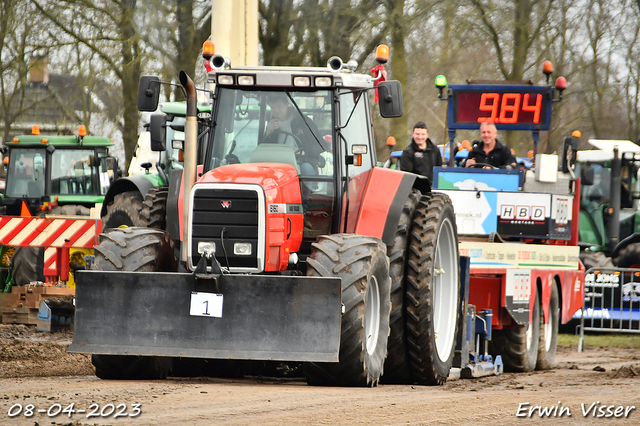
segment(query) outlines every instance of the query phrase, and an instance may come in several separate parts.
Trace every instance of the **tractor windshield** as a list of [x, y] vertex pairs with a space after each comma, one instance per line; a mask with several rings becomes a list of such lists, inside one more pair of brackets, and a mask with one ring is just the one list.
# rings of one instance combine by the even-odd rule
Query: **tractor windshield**
[[[52, 195], [104, 195], [106, 191], [102, 184], [98, 187], [98, 178], [100, 175], [97, 166], [91, 164], [90, 160], [95, 154], [93, 150], [69, 149], [57, 149], [52, 156], [52, 169], [51, 173], [52, 191]], [[104, 174], [108, 170], [102, 170]]]
[[45, 172], [46, 160], [45, 149], [13, 149], [10, 156], [7, 177], [7, 186], [5, 196], [13, 198], [39, 198], [44, 196], [45, 184]]
[[[325, 157], [331, 153], [330, 137], [332, 126], [332, 111], [331, 92], [326, 90], [311, 92], [279, 92], [256, 90], [242, 90], [221, 88], [219, 93], [213, 151], [210, 167], [212, 169], [227, 164], [269, 162], [287, 163], [295, 166], [301, 176], [320, 173], [333, 175], [333, 169], [328, 170]], [[312, 167], [302, 166], [305, 162]]]

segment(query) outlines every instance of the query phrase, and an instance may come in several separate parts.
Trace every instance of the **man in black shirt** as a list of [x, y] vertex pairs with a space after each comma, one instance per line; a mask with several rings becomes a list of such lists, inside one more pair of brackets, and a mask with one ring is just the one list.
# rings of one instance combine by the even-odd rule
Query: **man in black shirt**
[[482, 142], [475, 144], [466, 161], [465, 167], [471, 167], [477, 163], [484, 163], [498, 168], [508, 166], [516, 168], [516, 159], [508, 146], [502, 144], [496, 139], [497, 135], [497, 129], [494, 123], [485, 122], [480, 125], [480, 130]]
[[399, 161], [400, 170], [419, 174], [428, 177], [430, 182], [433, 183], [433, 166], [442, 166], [442, 158], [439, 150], [436, 145], [432, 143], [428, 136], [428, 130], [426, 124], [421, 121], [415, 124], [413, 130], [412, 139], [408, 146], [404, 149]]

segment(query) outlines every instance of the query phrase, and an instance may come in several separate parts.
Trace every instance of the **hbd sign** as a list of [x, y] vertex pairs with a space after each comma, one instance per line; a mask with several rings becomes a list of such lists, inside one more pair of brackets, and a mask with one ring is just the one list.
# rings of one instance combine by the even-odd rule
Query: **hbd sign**
[[501, 206], [500, 218], [502, 219], [522, 221], [544, 221], [546, 210], [544, 206], [514, 205], [505, 205], [507, 204]]

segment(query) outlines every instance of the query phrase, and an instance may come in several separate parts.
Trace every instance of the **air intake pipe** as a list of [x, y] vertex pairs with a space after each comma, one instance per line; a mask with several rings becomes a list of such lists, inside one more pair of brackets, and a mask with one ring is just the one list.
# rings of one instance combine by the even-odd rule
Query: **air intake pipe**
[[184, 151], [183, 185], [184, 185], [183, 200], [182, 239], [180, 259], [188, 267], [187, 263], [188, 253], [188, 227], [190, 211], [190, 192], [196, 180], [197, 154], [197, 97], [195, 85], [191, 79], [184, 71], [180, 71], [179, 79], [186, 92], [187, 98]]

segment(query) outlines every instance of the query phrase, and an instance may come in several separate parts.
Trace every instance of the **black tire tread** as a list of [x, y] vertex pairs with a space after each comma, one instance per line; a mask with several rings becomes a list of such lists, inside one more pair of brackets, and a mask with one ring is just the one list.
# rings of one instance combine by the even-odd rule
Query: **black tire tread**
[[168, 196], [168, 186], [152, 187], [147, 193], [143, 202], [140, 213], [141, 219], [141, 225], [149, 228], [164, 229], [166, 228], [166, 203]]
[[637, 267], [640, 263], [640, 243], [630, 243], [619, 251], [617, 255], [613, 260], [613, 262], [617, 267], [622, 268], [626, 268]]
[[143, 222], [140, 213], [142, 209], [143, 196], [136, 190], [116, 194], [113, 200], [107, 206], [107, 214], [101, 218], [103, 230], [114, 228], [124, 225], [130, 227], [142, 227], [147, 225]]
[[530, 326], [534, 327], [532, 339], [532, 347], [528, 352], [526, 346], [526, 326], [520, 325], [511, 328], [500, 330], [496, 330], [493, 334], [491, 344], [491, 352], [493, 356], [501, 355], [505, 371], [518, 372], [529, 372], [534, 370], [537, 360], [539, 340], [539, 323], [540, 315], [539, 300], [536, 295], [534, 306], [534, 311], [532, 316], [533, 322]]
[[[311, 257], [307, 258], [307, 276], [342, 277], [342, 302], [344, 306], [341, 322], [341, 332], [339, 358], [339, 363], [308, 363], [304, 365], [304, 374], [309, 385], [370, 386], [375, 386], [382, 374], [388, 334], [388, 315], [390, 311], [390, 279], [388, 273], [388, 260], [386, 256], [386, 246], [380, 241], [372, 238], [349, 234], [338, 234], [327, 236], [322, 236], [312, 245], [313, 249]], [[371, 366], [367, 360], [365, 344], [365, 290], [368, 285], [368, 274], [380, 261], [380, 256], [384, 256], [383, 272], [386, 282], [378, 282], [382, 294], [387, 294], [387, 298], [380, 301], [382, 312], [387, 311], [386, 320], [381, 313], [381, 320], [378, 344], [377, 358]]]
[[406, 257], [413, 216], [421, 195], [419, 191], [413, 190], [406, 199], [395, 234], [393, 246], [388, 246], [387, 253], [390, 262], [391, 292], [391, 299], [390, 334], [387, 347], [388, 351], [384, 369], [385, 373], [382, 379], [382, 383], [397, 384], [406, 384], [410, 382], [410, 371], [408, 367], [408, 362], [404, 328], [405, 328], [404, 311]]
[[[445, 366], [438, 358], [434, 333], [432, 297], [433, 274], [436, 246], [436, 234], [440, 219], [446, 209], [451, 209], [452, 220], [455, 227], [455, 219], [450, 199], [446, 194], [434, 193], [429, 195], [422, 195], [415, 211], [407, 256], [407, 266], [405, 288], [405, 305], [406, 341], [412, 381], [428, 385], [441, 385], [446, 381], [453, 361], [453, 348]], [[457, 232], [455, 236], [457, 242]]]

